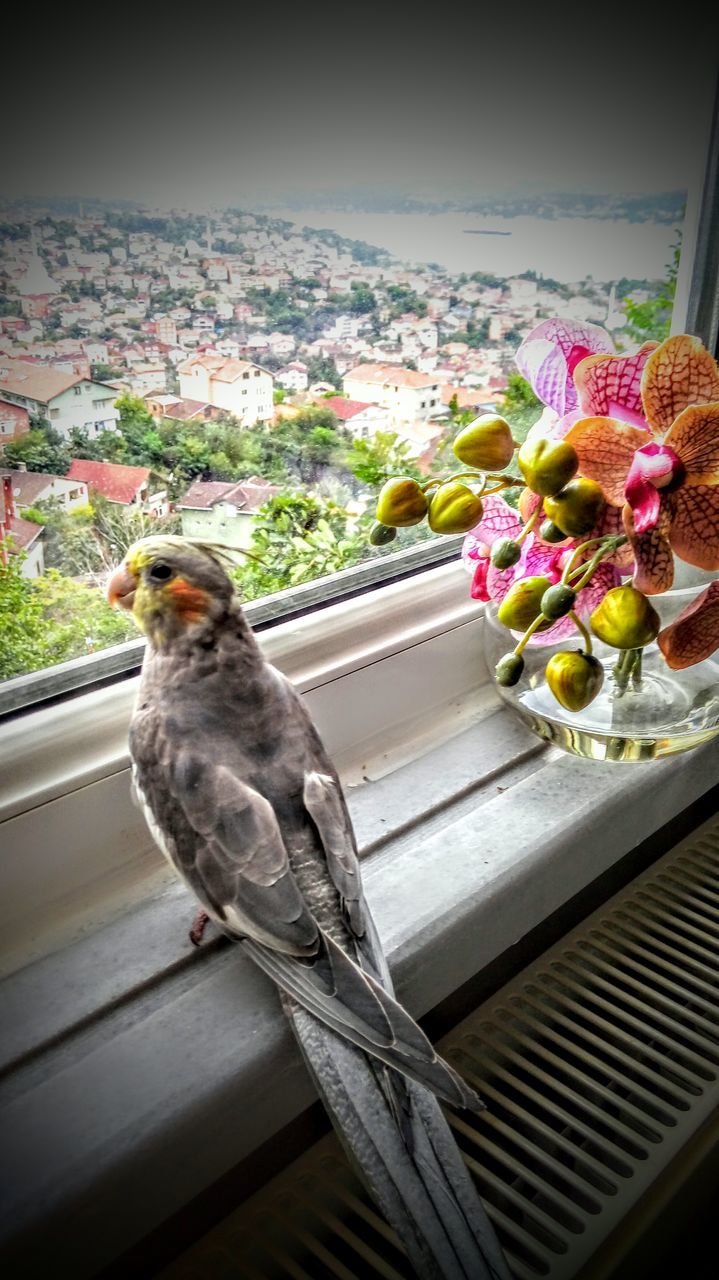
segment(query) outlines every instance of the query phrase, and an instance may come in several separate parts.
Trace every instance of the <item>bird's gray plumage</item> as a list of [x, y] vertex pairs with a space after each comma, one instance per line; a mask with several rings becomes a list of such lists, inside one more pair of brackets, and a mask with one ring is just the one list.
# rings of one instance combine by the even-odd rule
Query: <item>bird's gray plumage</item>
[[[166, 644], [148, 644], [130, 735], [134, 782], [160, 845], [207, 912], [276, 983], [302, 1051], [338, 1133], [387, 1217], [397, 1231], [419, 1276], [434, 1280], [508, 1280], [508, 1269], [436, 1099], [481, 1110], [478, 1096], [438, 1054], [416, 1023], [394, 998], [386, 962], [363, 894], [354, 835], [339, 780], [299, 695], [287, 679], [265, 661], [235, 597], [215, 588], [219, 567], [213, 562], [207, 574], [213, 602], [204, 622], [169, 630]], [[202, 552], [189, 550], [182, 571], [202, 581]]]

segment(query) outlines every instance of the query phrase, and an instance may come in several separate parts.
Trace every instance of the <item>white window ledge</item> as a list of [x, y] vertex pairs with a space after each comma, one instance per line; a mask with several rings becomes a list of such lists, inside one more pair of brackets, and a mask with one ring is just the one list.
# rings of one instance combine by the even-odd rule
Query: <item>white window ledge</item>
[[[86, 708], [90, 720], [68, 725], [68, 703], [51, 733], [52, 716], [26, 735], [36, 765], [31, 779], [18, 759], [1, 797], [5, 846], [0, 867], [7, 905], [6, 978], [0, 989], [3, 1036], [0, 1064], [0, 1121], [12, 1179], [0, 1220], [0, 1251], [25, 1276], [41, 1275], [48, 1258], [79, 1280], [97, 1273], [302, 1112], [315, 1097], [270, 983], [230, 945], [212, 935], [198, 952], [186, 938], [195, 905], [182, 885], [168, 878], [129, 805], [125, 734], [130, 687], [106, 692], [107, 719], [99, 738], [87, 738], [97, 702]], [[466, 599], [466, 578], [446, 568], [373, 597], [376, 619], [350, 601], [322, 624], [322, 649], [312, 644], [312, 619], [300, 619], [295, 635], [267, 632], [270, 655], [296, 677], [341, 769], [364, 860], [365, 886], [401, 997], [417, 1017], [430, 1010], [639, 844], [716, 785], [718, 754], [714, 743], [673, 759], [625, 766], [580, 761], [542, 744], [496, 697], [486, 680], [480, 655], [480, 611]], [[0, 739], [0, 751], [20, 750], [20, 721]], [[64, 721], [68, 741], [58, 755], [57, 736]]]

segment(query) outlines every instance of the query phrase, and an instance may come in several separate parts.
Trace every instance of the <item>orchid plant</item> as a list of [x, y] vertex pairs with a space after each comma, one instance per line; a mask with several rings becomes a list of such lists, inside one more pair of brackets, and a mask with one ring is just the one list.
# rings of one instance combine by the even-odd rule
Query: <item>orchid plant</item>
[[[630, 354], [618, 353], [608, 332], [592, 324], [550, 319], [540, 322], [516, 352], [516, 365], [545, 407], [521, 446], [513, 438], [510, 424], [499, 414], [483, 414], [458, 434], [451, 448], [464, 469], [423, 483], [400, 475], [387, 481], [379, 495], [371, 540], [379, 545], [395, 537], [397, 529], [426, 519], [433, 533], [464, 533], [462, 557], [471, 575], [471, 596], [493, 603], [514, 644], [496, 666], [496, 678], [501, 685], [514, 686], [522, 677], [524, 648], [579, 640], [579, 646], [553, 653], [546, 666], [546, 683], [565, 710], [580, 711], [599, 694], [605, 671], [591, 651], [594, 636], [618, 651], [613, 670], [618, 697], [641, 680], [642, 649], [656, 640], [667, 666], [675, 671], [703, 661], [719, 647], [719, 581], [714, 581], [671, 623], [663, 628], [651, 598], [672, 588], [676, 559], [703, 571], [719, 570], [719, 368], [700, 340], [685, 333], [645, 344]], [[520, 489], [516, 507], [501, 494]]]

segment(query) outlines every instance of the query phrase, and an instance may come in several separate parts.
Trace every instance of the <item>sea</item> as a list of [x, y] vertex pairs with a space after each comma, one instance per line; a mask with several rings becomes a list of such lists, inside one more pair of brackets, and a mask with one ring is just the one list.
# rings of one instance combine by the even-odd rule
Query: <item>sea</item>
[[331, 229], [346, 237], [365, 241], [393, 254], [403, 262], [418, 264], [435, 263], [453, 274], [483, 270], [505, 278], [530, 270], [566, 284], [588, 280], [610, 283], [621, 279], [654, 280], [665, 279], [680, 225], [594, 218], [489, 217], [467, 213], [384, 213], [338, 210], [324, 211], [277, 209], [263, 211], [307, 227]]

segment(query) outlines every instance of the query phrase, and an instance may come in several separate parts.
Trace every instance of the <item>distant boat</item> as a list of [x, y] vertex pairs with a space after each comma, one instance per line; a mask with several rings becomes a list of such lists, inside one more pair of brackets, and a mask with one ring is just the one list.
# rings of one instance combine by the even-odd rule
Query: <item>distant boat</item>
[[506, 230], [474, 229], [463, 229], [464, 234], [490, 235], [501, 236], [511, 236], [512, 231]]

